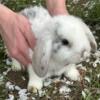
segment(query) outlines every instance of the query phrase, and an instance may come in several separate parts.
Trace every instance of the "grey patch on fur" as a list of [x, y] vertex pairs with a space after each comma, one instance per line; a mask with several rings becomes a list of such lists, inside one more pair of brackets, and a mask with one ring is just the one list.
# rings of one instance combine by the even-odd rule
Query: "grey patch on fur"
[[59, 37], [56, 33], [55, 38], [53, 42], [53, 52], [56, 53], [57, 53], [57, 52], [61, 47], [61, 40], [60, 35]]
[[37, 12], [33, 11], [33, 9], [29, 8], [31, 9], [26, 9], [20, 12], [21, 14], [28, 18], [32, 17], [33, 19], [36, 15], [36, 13]]

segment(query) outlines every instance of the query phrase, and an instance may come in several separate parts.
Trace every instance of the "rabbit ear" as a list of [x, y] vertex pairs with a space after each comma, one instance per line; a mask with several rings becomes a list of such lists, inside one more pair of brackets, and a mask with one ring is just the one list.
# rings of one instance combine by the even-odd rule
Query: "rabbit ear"
[[97, 49], [97, 44], [93, 35], [91, 31], [87, 25], [83, 23], [83, 27], [85, 31], [86, 36], [87, 36], [91, 46], [92, 50], [92, 52], [95, 52]]
[[52, 48], [52, 42], [49, 38], [48, 40], [44, 39], [39, 39], [36, 44], [36, 46], [34, 50], [33, 59], [32, 57], [33, 62], [32, 60], [32, 65], [36, 74], [40, 77], [44, 77], [47, 73], [48, 72], [48, 68], [49, 66], [48, 65], [51, 54]]

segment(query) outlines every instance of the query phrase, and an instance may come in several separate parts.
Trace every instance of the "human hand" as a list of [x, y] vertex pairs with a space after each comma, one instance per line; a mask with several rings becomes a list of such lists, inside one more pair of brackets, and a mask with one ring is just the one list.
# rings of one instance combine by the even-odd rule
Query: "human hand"
[[2, 38], [3, 38], [6, 45], [9, 53], [11, 57], [15, 58], [17, 60], [21, 63], [25, 65], [29, 65], [27, 64], [31, 63], [31, 60], [29, 56], [29, 48], [33, 49], [35, 44], [35, 38], [31, 30], [31, 26], [27, 19], [23, 16], [16, 13], [15, 13], [9, 9], [5, 7], [2, 5], [0, 5], [0, 31]]

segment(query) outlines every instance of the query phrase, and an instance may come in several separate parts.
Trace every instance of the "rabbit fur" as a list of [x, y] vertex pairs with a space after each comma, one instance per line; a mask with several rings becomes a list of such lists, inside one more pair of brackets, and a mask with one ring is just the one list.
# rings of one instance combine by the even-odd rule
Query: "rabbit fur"
[[[35, 92], [43, 87], [43, 83], [44, 79], [53, 75], [60, 75], [63, 73], [68, 77], [73, 80], [80, 80], [80, 75], [75, 65], [76, 64], [82, 61], [87, 59], [90, 55], [91, 51], [93, 51], [93, 52], [97, 49], [97, 45], [93, 35], [88, 26], [79, 18], [72, 15], [59, 15], [52, 17], [45, 8], [36, 6], [34, 7], [27, 8], [20, 12], [20, 13], [28, 18], [31, 24], [31, 27], [34, 34], [36, 38], [36, 45], [33, 51], [31, 50], [29, 50], [29, 55], [32, 59], [32, 64], [29, 64], [28, 68], [27, 66], [27, 70], [29, 75], [28, 90]], [[13, 70], [21, 70], [21, 68], [20, 63], [13, 58]]]

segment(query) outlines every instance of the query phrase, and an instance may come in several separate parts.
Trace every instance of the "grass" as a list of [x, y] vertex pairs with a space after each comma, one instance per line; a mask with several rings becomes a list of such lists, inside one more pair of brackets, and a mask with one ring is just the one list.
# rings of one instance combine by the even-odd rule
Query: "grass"
[[[47, 87], [44, 87], [43, 90], [46, 91], [46, 94], [41, 97], [38, 96], [40, 95], [31, 94], [30, 97], [30, 99], [33, 95], [36, 99], [36, 100], [99, 100], [100, 98], [100, 77], [98, 78], [99, 73], [100, 75], [100, 64], [96, 65], [98, 66], [94, 68], [92, 64], [89, 63], [93, 63], [95, 61], [95, 57], [94, 59], [90, 59], [92, 60], [88, 63], [85, 62], [83, 65], [85, 66], [87, 70], [84, 77], [86, 76], [87, 77], [91, 80], [90, 81], [89, 83], [87, 78], [87, 80], [83, 78], [83, 81], [80, 83], [75, 81], [73, 85], [67, 85], [72, 91], [67, 95], [70, 96], [66, 99], [66, 98], [65, 94], [60, 94], [59, 91], [60, 87], [66, 84], [62, 80], [60, 83], [54, 84], [56, 83], [51, 83], [51, 85]], [[78, 3], [72, 2], [74, 0], [68, 0], [68, 4], [69, 4], [68, 8], [70, 13], [75, 15], [79, 16], [85, 20], [87, 24], [89, 24], [91, 27], [92, 31], [96, 33], [95, 35], [97, 38], [98, 48], [98, 50], [100, 46], [99, 42], [100, 44], [100, 0], [80, 0], [79, 1]], [[12, 65], [7, 65], [6, 62], [7, 56], [5, 53], [5, 49], [4, 44], [0, 36], [0, 100], [5, 100], [5, 98], [8, 98], [8, 94], [14, 94], [16, 99], [15, 100], [19, 99], [18, 98], [18, 93], [15, 91], [7, 91], [6, 87], [5, 89], [5, 84], [7, 81], [11, 81], [13, 83], [18, 85], [22, 84], [23, 86], [21, 79], [19, 79], [20, 76], [19, 77], [17, 72], [17, 75], [15, 72], [15, 76], [17, 80], [18, 79], [17, 81], [11, 77], [4, 75], [4, 72]], [[9, 7], [10, 8], [15, 11], [19, 11], [22, 9], [31, 5], [41, 5], [39, 4], [45, 5], [45, 2], [41, 0], [36, 0], [36, 2], [33, 2], [33, 0], [2, 0], [2, 3]], [[95, 3], [91, 9], [89, 7], [94, 1]], [[89, 2], [87, 6], [86, 7], [82, 6], [87, 3], [88, 2]], [[19, 74], [19, 75], [26, 76], [23, 74]], [[84, 95], [83, 97], [82, 95], [82, 90]], [[26, 88], [26, 85], [23, 87]], [[2, 81], [2, 77], [4, 77], [3, 79]], [[14, 75], [14, 72], [13, 74], [10, 75]], [[99, 28], [96, 27], [98, 26]]]

